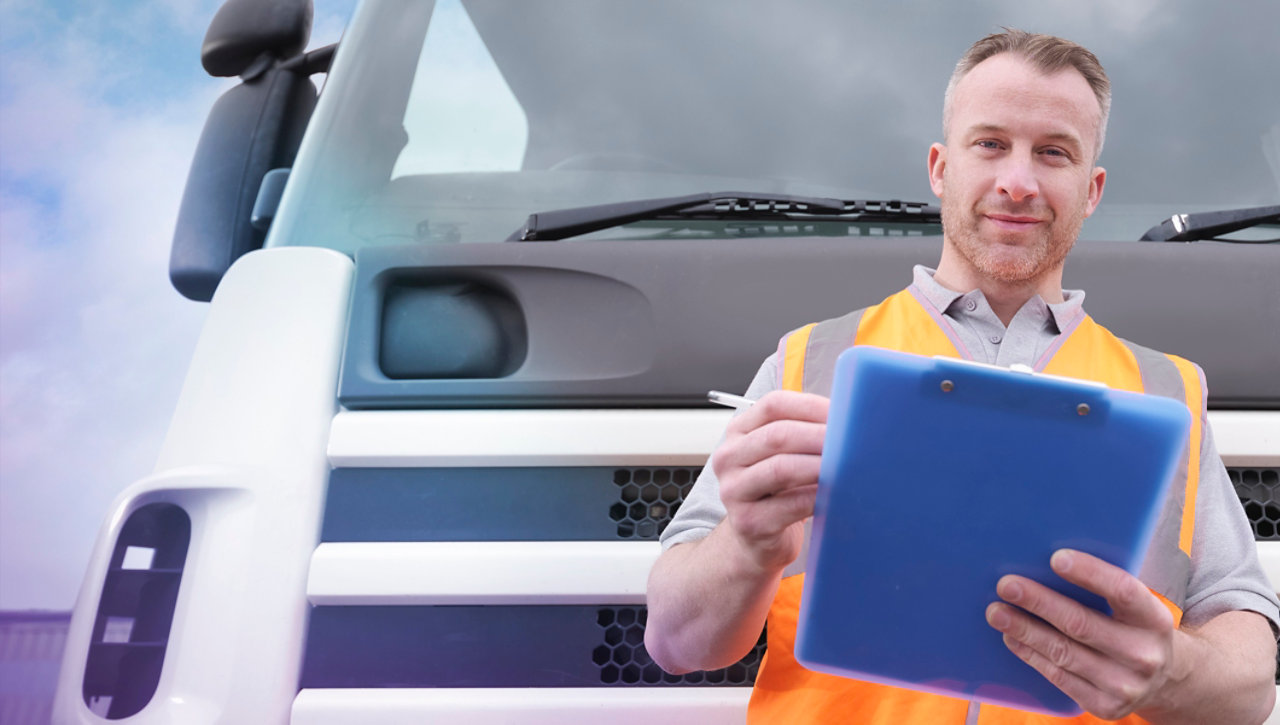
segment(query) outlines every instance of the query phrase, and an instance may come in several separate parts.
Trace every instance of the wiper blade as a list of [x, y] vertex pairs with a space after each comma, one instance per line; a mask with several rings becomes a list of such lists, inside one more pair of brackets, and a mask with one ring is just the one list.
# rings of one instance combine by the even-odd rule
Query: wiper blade
[[511, 234], [506, 241], [554, 241], [646, 220], [715, 220], [734, 219], [808, 221], [828, 219], [862, 222], [941, 224], [939, 207], [919, 202], [853, 200], [745, 192], [712, 192], [685, 196], [656, 198], [540, 212], [529, 215], [525, 225]]
[[1269, 224], [1280, 224], [1280, 205], [1175, 215], [1144, 233], [1140, 241], [1189, 241], [1208, 240], [1244, 243], [1263, 243], [1280, 241], [1280, 239], [1254, 240], [1218, 239], [1222, 235], [1252, 227]]

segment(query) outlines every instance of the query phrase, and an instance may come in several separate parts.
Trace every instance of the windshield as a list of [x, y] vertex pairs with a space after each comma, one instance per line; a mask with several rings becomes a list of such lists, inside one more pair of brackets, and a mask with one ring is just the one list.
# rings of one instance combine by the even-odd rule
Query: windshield
[[[1109, 170], [1104, 200], [1081, 234], [1084, 239], [1136, 240], [1149, 228], [1175, 213], [1270, 204], [1280, 199], [1280, 99], [1272, 77], [1280, 62], [1273, 29], [1280, 26], [1280, 4], [1267, 0], [1219, 5], [1183, 0], [1059, 2], [1045, 4], [922, 2], [911, 5], [804, 1], [757, 6], [727, 1], [610, 0], [379, 2], [366, 1], [347, 30], [267, 243], [321, 245], [348, 252], [371, 245], [502, 242], [536, 211], [723, 190], [841, 198], [935, 202], [926, 175], [927, 146], [941, 139], [942, 97], [951, 69], [968, 44], [1003, 25], [1062, 35], [1086, 45], [1100, 57], [1112, 80], [1114, 102], [1101, 165]], [[670, 225], [647, 223], [596, 232], [587, 238], [670, 236]], [[683, 234], [717, 237], [742, 225], [693, 224]], [[857, 225], [837, 223], [818, 233], [865, 234]], [[909, 234], [940, 234], [936, 225], [907, 225]]]

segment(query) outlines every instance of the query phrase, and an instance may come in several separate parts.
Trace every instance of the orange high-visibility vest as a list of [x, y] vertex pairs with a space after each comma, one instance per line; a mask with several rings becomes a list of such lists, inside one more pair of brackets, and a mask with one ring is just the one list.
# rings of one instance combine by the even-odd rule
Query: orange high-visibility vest
[[[1073, 718], [1059, 718], [866, 682], [811, 671], [797, 664], [793, 654], [804, 573], [784, 576], [767, 618], [768, 647], [749, 702], [749, 723], [863, 723], [893, 725], [903, 723], [1004, 725], [1042, 723], [1097, 723], [1103, 721], [1087, 713]], [[1033, 368], [1052, 374], [1103, 382], [1112, 388], [1168, 396], [1186, 403], [1192, 414], [1190, 438], [1140, 577], [1180, 621], [1189, 578], [1191, 543], [1205, 401], [1201, 373], [1193, 363], [1120, 340], [1082, 312], [1059, 336]], [[925, 355], [961, 356], [962, 344], [940, 312], [910, 287], [875, 306], [838, 318], [804, 327], [784, 337], [779, 348], [781, 388], [829, 395], [836, 356], [851, 345], [868, 345]], [[1131, 714], [1120, 723], [1141, 723], [1145, 720]]]

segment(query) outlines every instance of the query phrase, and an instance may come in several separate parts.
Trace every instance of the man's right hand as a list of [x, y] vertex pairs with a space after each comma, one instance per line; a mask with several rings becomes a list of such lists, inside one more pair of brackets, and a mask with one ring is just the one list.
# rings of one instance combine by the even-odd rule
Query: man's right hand
[[744, 553], [762, 571], [780, 571], [797, 558], [803, 545], [803, 521], [812, 514], [816, 493], [829, 404], [828, 398], [812, 394], [776, 390], [764, 396], [730, 422], [724, 440], [712, 456], [712, 465], [720, 483], [720, 495], [727, 512], [725, 523]]
[[751, 407], [735, 416], [726, 430], [725, 438], [712, 454], [711, 464], [719, 480], [726, 516], [705, 538], [669, 547], [659, 558], [651, 572], [646, 592], [649, 609], [644, 641], [650, 656], [670, 673], [729, 666], [745, 655], [758, 640], [785, 567], [799, 556], [803, 542], [803, 522], [813, 511], [828, 409], [826, 397], [777, 390], [762, 397]]

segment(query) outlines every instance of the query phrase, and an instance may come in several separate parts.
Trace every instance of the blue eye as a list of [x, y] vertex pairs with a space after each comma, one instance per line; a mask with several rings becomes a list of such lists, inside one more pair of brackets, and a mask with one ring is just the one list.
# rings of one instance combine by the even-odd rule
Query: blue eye
[[1056, 147], [1050, 147], [1040, 151], [1042, 156], [1051, 160], [1051, 162], [1056, 164], [1063, 163], [1071, 163], [1074, 157], [1064, 149]]

